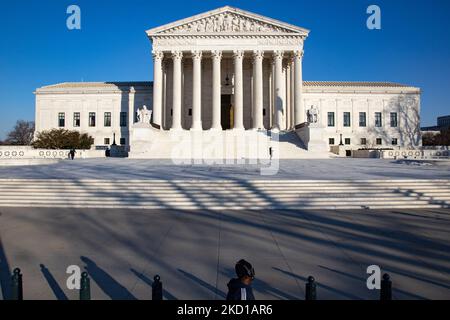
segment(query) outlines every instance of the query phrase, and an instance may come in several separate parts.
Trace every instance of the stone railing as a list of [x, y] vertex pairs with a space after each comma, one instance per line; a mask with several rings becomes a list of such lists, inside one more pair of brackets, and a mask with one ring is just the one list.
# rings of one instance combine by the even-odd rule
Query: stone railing
[[438, 148], [434, 149], [418, 149], [414, 150], [410, 149], [385, 150], [381, 152], [381, 158], [386, 159], [419, 159], [423, 160], [444, 159], [450, 159], [450, 151], [446, 148]]
[[[64, 150], [34, 149], [28, 146], [0, 146], [0, 160], [5, 159], [68, 159], [69, 150]], [[76, 150], [76, 158], [101, 158], [105, 157], [105, 151], [101, 150]]]

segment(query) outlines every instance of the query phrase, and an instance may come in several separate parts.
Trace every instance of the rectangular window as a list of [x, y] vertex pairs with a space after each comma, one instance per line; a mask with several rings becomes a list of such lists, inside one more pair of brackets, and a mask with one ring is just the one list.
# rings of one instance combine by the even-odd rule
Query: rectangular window
[[59, 113], [58, 116], [58, 126], [61, 127], [65, 127], [65, 113], [61, 112], [63, 113]]
[[329, 145], [334, 145], [335, 143], [335, 139], [333, 138], [329, 138]]
[[361, 145], [366, 145], [367, 143], [367, 142], [366, 138], [361, 138]]
[[110, 143], [110, 138], [104, 138], [104, 143], [105, 145], [109, 145]]
[[127, 127], [128, 118], [127, 113], [128, 112], [120, 112], [120, 126], [123, 127]]
[[397, 138], [392, 138], [392, 145], [398, 145], [398, 141]]
[[189, 116], [192, 116], [192, 108], [189, 108], [188, 113]]
[[104, 127], [111, 127], [111, 112], [105, 112], [104, 115]]
[[263, 112], [263, 116], [266, 116], [266, 109], [264, 107]]
[[345, 145], [350, 145], [351, 143], [351, 139], [349, 138], [345, 138]]
[[359, 112], [359, 127], [366, 127], [366, 112]]
[[335, 125], [335, 119], [334, 112], [328, 112], [328, 127], [334, 127]]
[[73, 126], [76, 127], [80, 127], [80, 113], [78, 112], [74, 112], [73, 117]]
[[381, 138], [377, 138], [376, 140], [376, 144], [378, 145], [382, 145], [382, 139]]
[[344, 127], [350, 127], [351, 125], [351, 119], [350, 112], [344, 112], [343, 115], [343, 119]]
[[96, 125], [96, 116], [95, 112], [90, 112], [89, 115], [89, 126], [91, 127], [95, 127]]
[[375, 127], [382, 127], [382, 116], [381, 112], [375, 112]]
[[390, 126], [393, 127], [397, 127], [398, 123], [398, 118], [397, 113], [393, 112], [391, 112], [390, 115]]
[[124, 138], [120, 138], [120, 145], [125, 145], [126, 143], [126, 139]]

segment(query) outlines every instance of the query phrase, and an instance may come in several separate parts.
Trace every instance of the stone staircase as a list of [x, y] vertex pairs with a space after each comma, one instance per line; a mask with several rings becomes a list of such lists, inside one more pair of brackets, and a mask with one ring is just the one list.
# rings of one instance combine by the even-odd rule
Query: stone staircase
[[294, 131], [282, 131], [276, 137], [268, 131], [247, 130], [207, 131], [162, 131], [147, 127], [137, 127], [133, 129], [131, 148], [129, 158], [140, 159], [201, 159], [205, 160], [214, 159], [269, 159], [269, 147], [273, 148], [274, 158], [285, 159], [319, 159], [330, 158], [330, 152], [315, 152], [307, 150], [300, 139]]
[[203, 210], [248, 210], [281, 209], [299, 210], [312, 209], [363, 209], [426, 208], [450, 208], [450, 180], [409, 180], [329, 181], [281, 180], [122, 180], [54, 180], [48, 179], [32, 180], [2, 179], [0, 183], [0, 207], [105, 208], [160, 209]]

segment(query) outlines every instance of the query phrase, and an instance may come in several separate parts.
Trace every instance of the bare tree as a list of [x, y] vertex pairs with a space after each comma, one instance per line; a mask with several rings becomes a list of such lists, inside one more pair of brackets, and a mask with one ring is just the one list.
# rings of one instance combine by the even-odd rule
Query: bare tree
[[[386, 110], [390, 110], [397, 112], [398, 116], [398, 123], [396, 128], [389, 128], [389, 124], [387, 123], [381, 127], [368, 126], [368, 131], [374, 138], [378, 137], [381, 138], [384, 144], [390, 145], [392, 137], [398, 136], [399, 140], [399, 146], [415, 149], [421, 146], [420, 120], [419, 107], [419, 99], [416, 95], [402, 94], [392, 98], [388, 102]], [[389, 121], [389, 111], [385, 114], [385, 121]]]
[[30, 145], [33, 139], [34, 132], [35, 126], [34, 122], [30, 121], [19, 120], [16, 124], [12, 131], [8, 133], [5, 143], [11, 145]]

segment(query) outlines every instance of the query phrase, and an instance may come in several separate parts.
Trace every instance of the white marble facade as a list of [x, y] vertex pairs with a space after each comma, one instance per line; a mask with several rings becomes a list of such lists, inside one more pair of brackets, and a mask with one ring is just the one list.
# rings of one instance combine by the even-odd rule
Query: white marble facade
[[[161, 131], [206, 131], [263, 129], [289, 131], [309, 121], [309, 127], [320, 129], [322, 141], [327, 144], [337, 144], [341, 142], [349, 148], [405, 146], [416, 146], [420, 144], [419, 127], [420, 88], [385, 82], [315, 82], [303, 81], [302, 70], [304, 51], [304, 43], [308, 35], [308, 30], [235, 8], [225, 7], [149, 30], [147, 34], [153, 45], [152, 52], [154, 63], [153, 83], [67, 83], [39, 88], [36, 92], [36, 131], [58, 127], [61, 113], [65, 113], [65, 127], [88, 132], [94, 136], [96, 144], [105, 144], [107, 138], [116, 134], [116, 142], [129, 146], [135, 121], [136, 111], [145, 105], [152, 110], [152, 128]], [[80, 112], [81, 126], [74, 127], [74, 112]], [[89, 126], [89, 115], [96, 112], [96, 127]], [[111, 126], [104, 127], [108, 117], [105, 113], [111, 112]], [[121, 120], [126, 112], [126, 126]]]

